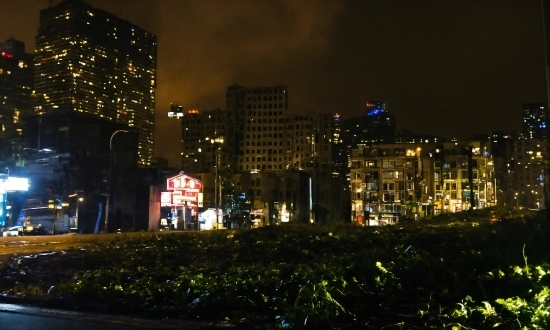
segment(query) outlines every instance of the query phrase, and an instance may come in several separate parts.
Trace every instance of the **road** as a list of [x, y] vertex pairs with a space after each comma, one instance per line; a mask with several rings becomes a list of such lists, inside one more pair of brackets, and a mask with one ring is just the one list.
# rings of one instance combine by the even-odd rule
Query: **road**
[[71, 330], [75, 329], [84, 330], [91, 330], [100, 329], [104, 330], [133, 329], [180, 329], [184, 330], [199, 329], [211, 329], [232, 328], [231, 326], [221, 325], [213, 326], [203, 322], [176, 320], [148, 320], [136, 318], [67, 311], [57, 310], [0, 303], [0, 329], [21, 330], [35, 329], [38, 330]]
[[[133, 318], [125, 316], [108, 315], [58, 310], [12, 304], [0, 303], [0, 329], [21, 330], [33, 329], [46, 330], [79, 329], [83, 330], [92, 329], [206, 329], [228, 328], [232, 326], [220, 325], [210, 325], [204, 322], [177, 320], [156, 320]], [[66, 250], [72, 247], [87, 247], [100, 242], [107, 242], [116, 238], [130, 238], [158, 234], [162, 235], [171, 234], [181, 235], [189, 232], [183, 231], [165, 231], [161, 232], [140, 232], [119, 234], [115, 233], [104, 234], [68, 235], [25, 236], [13, 237], [0, 237], [0, 265], [15, 254], [27, 255], [45, 252]]]
[[33, 236], [0, 237], [0, 259], [17, 254], [30, 254], [48, 251], [57, 251], [66, 250], [72, 247], [84, 247], [92, 245], [99, 242], [107, 242], [118, 237], [125, 237], [129, 238], [149, 235], [184, 234], [189, 232], [181, 231], [158, 231], [156, 232], [134, 232], [119, 234], [115, 233], [99, 234], [89, 234], [79, 235], [73, 234], [55, 235]]

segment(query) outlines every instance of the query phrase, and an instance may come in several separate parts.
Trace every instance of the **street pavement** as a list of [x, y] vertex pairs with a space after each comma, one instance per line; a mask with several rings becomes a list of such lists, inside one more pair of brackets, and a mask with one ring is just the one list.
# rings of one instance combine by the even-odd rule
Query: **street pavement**
[[151, 320], [119, 316], [97, 314], [59, 310], [25, 306], [13, 304], [0, 303], [0, 329], [21, 330], [72, 330], [76, 329], [83, 330], [91, 330], [100, 329], [104, 330], [133, 329], [179, 329], [183, 330], [204, 329], [227, 329], [233, 327], [228, 325], [211, 325], [205, 322], [177, 320]]
[[168, 235], [172, 234], [179, 235], [189, 233], [184, 231], [157, 231], [155, 232], [132, 232], [120, 234], [115, 233], [97, 234], [89, 234], [77, 235], [73, 234], [53, 235], [33, 236], [27, 235], [11, 237], [0, 237], [0, 256], [10, 256], [16, 254], [29, 254], [50, 251], [59, 251], [71, 248], [84, 248], [94, 245], [99, 242], [108, 242], [116, 238], [135, 238], [143, 236], [162, 235]]
[[[0, 329], [21, 330], [61, 330], [114, 329], [219, 329], [233, 328], [229, 325], [217, 324], [210, 324], [206, 322], [177, 320], [160, 320], [142, 319], [124, 316], [109, 315], [43, 308], [7, 303], [0, 303]], [[0, 267], [10, 256], [41, 253], [49, 251], [60, 251], [71, 248], [85, 248], [92, 247], [99, 242], [107, 242], [115, 238], [129, 238], [141, 236], [173, 234], [184, 234], [185, 232], [153, 232], [116, 234], [61, 235], [0, 237]]]

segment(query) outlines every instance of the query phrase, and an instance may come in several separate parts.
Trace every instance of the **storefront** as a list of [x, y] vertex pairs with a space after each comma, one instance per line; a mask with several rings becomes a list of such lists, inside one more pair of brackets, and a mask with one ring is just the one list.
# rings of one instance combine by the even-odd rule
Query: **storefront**
[[182, 172], [178, 175], [167, 179], [167, 186], [168, 192], [161, 192], [161, 207], [170, 207], [169, 217], [161, 219], [161, 228], [177, 229], [182, 230], [195, 230], [199, 229], [198, 224], [198, 208], [202, 206], [203, 200], [202, 185], [201, 181], [184, 174]]

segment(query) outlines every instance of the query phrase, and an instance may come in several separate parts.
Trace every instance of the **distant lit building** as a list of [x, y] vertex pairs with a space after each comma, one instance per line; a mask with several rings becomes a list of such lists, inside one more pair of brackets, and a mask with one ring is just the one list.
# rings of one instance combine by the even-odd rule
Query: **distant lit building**
[[416, 134], [411, 131], [406, 129], [402, 129], [401, 131], [396, 133], [395, 139], [395, 143], [435, 143], [442, 142], [442, 139], [436, 136], [429, 134]]
[[522, 130], [522, 134], [524, 138], [529, 139], [539, 139], [547, 137], [548, 111], [546, 107], [543, 103], [526, 103], [522, 105], [523, 113], [522, 117], [523, 119]]
[[522, 105], [522, 130], [520, 135], [510, 141], [505, 145], [501, 143], [500, 149], [507, 148], [507, 172], [506, 180], [507, 186], [504, 192], [505, 200], [508, 205], [515, 207], [525, 207], [535, 209], [540, 209], [545, 207], [545, 193], [544, 189], [548, 166], [548, 136], [547, 132], [548, 112], [547, 107], [542, 103], [526, 103]]
[[[263, 214], [264, 224], [271, 223], [279, 219], [310, 219], [312, 209], [316, 210], [317, 221], [327, 221], [329, 210], [333, 201], [330, 196], [332, 165], [332, 116], [327, 114], [288, 112], [288, 92], [286, 86], [282, 85], [249, 88], [236, 85], [228, 86], [226, 97], [226, 110], [216, 110], [201, 112], [194, 110], [184, 111], [180, 105], [172, 105], [168, 116], [172, 118], [180, 118], [182, 125], [182, 170], [189, 173], [211, 172], [217, 171], [220, 176], [220, 181], [231, 181], [236, 193], [249, 205], [253, 215]], [[302, 200], [307, 194], [311, 194], [312, 201]], [[302, 209], [292, 209], [290, 205], [302, 205]], [[269, 186], [269, 192], [256, 189]], [[208, 189], [209, 181], [205, 178], [205, 189]], [[302, 191], [299, 196], [293, 192]]]
[[288, 115], [285, 120], [288, 124], [286, 130], [286, 149], [291, 151], [289, 157], [287, 157], [287, 167], [303, 170], [313, 170], [330, 172], [332, 169], [332, 156], [331, 152], [332, 128], [331, 126], [332, 116], [312, 113], [308, 113], [304, 115]]
[[385, 110], [385, 103], [378, 101], [366, 102], [366, 111], [364, 116], [345, 119], [345, 138], [346, 142], [351, 148], [355, 148], [359, 146], [380, 143], [395, 143], [396, 129], [395, 117]]
[[[313, 211], [315, 215], [314, 221], [320, 223], [334, 220], [333, 211], [341, 206], [333, 203], [339, 199], [334, 197], [332, 187], [336, 188], [339, 186], [333, 185], [332, 176], [333, 169], [332, 152], [333, 126], [332, 124], [333, 116], [329, 114], [306, 113], [302, 115], [288, 115], [285, 120], [287, 128], [285, 133], [287, 137], [285, 146], [285, 150], [291, 150], [290, 155], [286, 155], [291, 162], [286, 164], [287, 169], [302, 171], [308, 174], [312, 179], [311, 191], [313, 203]], [[292, 202], [287, 196], [286, 202], [289, 206]], [[341, 190], [337, 196], [342, 196]]]
[[168, 117], [171, 118], [176, 118], [178, 119], [184, 116], [184, 114], [185, 110], [184, 110], [183, 106], [176, 104], [171, 104], [170, 109], [170, 110], [168, 113]]
[[25, 52], [25, 43], [11, 38], [4, 43], [0, 43], [0, 138], [10, 138], [18, 134], [17, 127], [23, 117], [32, 114], [32, 105], [33, 71], [33, 56]]
[[510, 147], [509, 154], [510, 159], [508, 165], [508, 179], [510, 183], [508, 187], [507, 203], [511, 206], [520, 207], [526, 207], [536, 209], [541, 209], [544, 205], [544, 194], [545, 160], [548, 156], [548, 143], [547, 139], [536, 139], [516, 139]]
[[236, 162], [237, 170], [249, 171], [254, 170], [283, 171], [291, 161], [289, 152], [291, 139], [285, 132], [287, 126], [292, 119], [287, 118], [288, 102], [288, 94], [287, 87], [283, 85], [249, 88], [236, 85], [228, 86], [226, 101], [226, 108], [228, 112], [228, 139], [227, 148], [240, 152]]
[[157, 47], [157, 36], [117, 16], [95, 8], [80, 0], [65, 0], [55, 6], [42, 10], [40, 14], [40, 25], [36, 42], [34, 78], [36, 95], [40, 98], [41, 103], [36, 110], [40, 113], [49, 113], [68, 110], [82, 112], [137, 128], [139, 133], [138, 163], [148, 165], [153, 157]]
[[[351, 187], [352, 221], [368, 225], [376, 225], [396, 223], [404, 217], [412, 218], [428, 216], [449, 212], [453, 213], [474, 208], [482, 208], [497, 205], [496, 192], [497, 187], [494, 172], [494, 163], [490, 153], [490, 146], [486, 143], [478, 141], [450, 142], [439, 144], [382, 144], [360, 147], [352, 150], [351, 165]], [[469, 159], [470, 149], [472, 154], [470, 164]]]
[[346, 146], [344, 142], [344, 137], [343, 118], [338, 114], [334, 114], [331, 121], [332, 129], [332, 157], [333, 175], [338, 176], [345, 175], [346, 170], [348, 167], [348, 159], [346, 150]]
[[209, 172], [214, 171], [216, 166], [227, 167], [235, 167], [231, 162], [232, 156], [228, 155], [226, 142], [227, 112], [219, 109], [199, 113], [197, 110], [188, 110], [181, 117], [182, 132], [181, 155], [182, 158], [181, 169], [187, 173], [192, 173]]
[[331, 186], [330, 188], [333, 204], [331, 208], [331, 219], [350, 219], [351, 215], [350, 192], [350, 177], [348, 154], [348, 147], [345, 143], [344, 139], [345, 135], [344, 126], [344, 119], [338, 114], [333, 114], [331, 123], [332, 129], [331, 149], [332, 157], [332, 171]]
[[494, 131], [491, 135], [490, 139], [491, 143], [491, 152], [493, 159], [495, 170], [495, 177], [497, 181], [498, 190], [496, 193], [496, 197], [500, 202], [501, 205], [510, 204], [511, 193], [513, 190], [513, 177], [510, 172], [513, 167], [513, 160], [510, 159], [510, 153], [513, 149], [515, 141], [511, 134], [501, 131]]
[[[499, 204], [497, 191], [498, 185], [495, 174], [495, 164], [491, 153], [489, 141], [464, 141], [462, 142], [447, 142], [437, 145], [435, 150], [432, 154], [434, 158], [434, 178], [433, 183], [435, 187], [433, 199], [436, 205], [435, 212], [455, 212], [467, 210], [471, 208], [483, 208]], [[472, 160], [471, 166], [472, 176], [469, 175], [469, 155], [470, 151]]]
[[[422, 198], [423, 176], [422, 153], [427, 154], [422, 148], [416, 145], [388, 144], [380, 144], [378, 145], [362, 146], [352, 149], [350, 161], [350, 171], [352, 222], [367, 225], [393, 224], [408, 215], [419, 211], [407, 207], [407, 203], [412, 202], [421, 206]], [[433, 204], [431, 204], [431, 212], [433, 213]], [[434, 167], [428, 165], [427, 168]]]

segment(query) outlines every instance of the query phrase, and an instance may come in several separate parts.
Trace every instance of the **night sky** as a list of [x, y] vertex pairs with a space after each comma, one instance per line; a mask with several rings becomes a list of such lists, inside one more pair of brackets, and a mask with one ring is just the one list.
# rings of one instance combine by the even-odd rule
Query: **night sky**
[[[547, 102], [540, 0], [464, 0], [444, 1], [376, 0], [331, 1], [287, 0], [216, 1], [200, 0], [87, 0], [92, 6], [120, 16], [158, 36], [158, 75], [156, 117], [157, 134], [155, 153], [169, 159], [171, 165], [178, 165], [180, 130], [179, 121], [166, 119], [171, 102], [202, 111], [225, 107], [225, 90], [233, 83], [249, 87], [284, 84], [288, 86], [291, 111], [313, 111], [321, 113], [340, 113], [343, 117], [363, 116], [366, 100], [383, 100], [386, 104], [386, 109], [396, 116], [398, 129], [407, 128], [417, 133], [433, 134], [448, 138], [453, 137], [466, 138], [475, 133], [490, 133], [495, 130], [519, 131], [521, 123], [521, 104], [527, 102]], [[29, 53], [34, 51], [34, 40], [39, 26], [39, 11], [48, 6], [48, 0], [0, 0], [0, 43], [11, 37], [25, 42]]]

